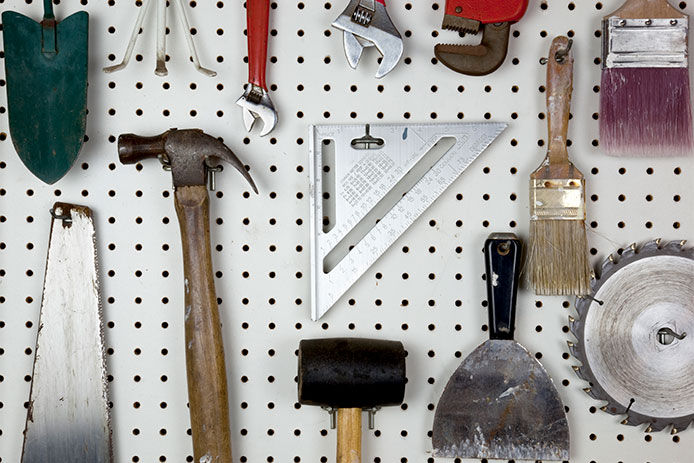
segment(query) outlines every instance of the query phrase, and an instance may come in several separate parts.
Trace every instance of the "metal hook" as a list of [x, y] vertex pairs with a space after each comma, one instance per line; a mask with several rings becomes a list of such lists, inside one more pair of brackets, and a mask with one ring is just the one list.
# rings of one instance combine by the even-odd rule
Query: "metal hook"
[[568, 44], [566, 49], [556, 51], [554, 59], [559, 63], [562, 64], [564, 61], [566, 56], [568, 56], [572, 47], [573, 43], [573, 39], [569, 39]]
[[49, 211], [54, 220], [62, 220], [64, 225], [65, 224], [70, 224], [72, 223], [72, 219], [70, 214], [57, 214], [53, 208], [52, 207]]
[[657, 334], [658, 342], [664, 345], [668, 345], [672, 343], [676, 339], [681, 340], [685, 338], [687, 334], [685, 331], [680, 334], [677, 333], [667, 326], [658, 330]]
[[[558, 50], [555, 54], [554, 58], [557, 63], [563, 64], [566, 56], [568, 56], [573, 44], [573, 40], [569, 38], [568, 44], [566, 49]], [[541, 65], [546, 65], [549, 60], [545, 57], [542, 57], [539, 61]]]

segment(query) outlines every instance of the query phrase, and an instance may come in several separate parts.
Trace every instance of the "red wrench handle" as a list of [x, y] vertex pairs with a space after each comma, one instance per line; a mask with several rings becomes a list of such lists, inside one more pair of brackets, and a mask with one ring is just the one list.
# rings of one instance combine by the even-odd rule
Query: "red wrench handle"
[[268, 38], [269, 18], [270, 0], [247, 0], [246, 4], [247, 10], [247, 23], [249, 82], [262, 88], [267, 90], [265, 77], [266, 69]]
[[520, 20], [527, 10], [529, 0], [446, 0], [445, 14], [479, 21], [483, 24], [510, 22], [515, 22]]

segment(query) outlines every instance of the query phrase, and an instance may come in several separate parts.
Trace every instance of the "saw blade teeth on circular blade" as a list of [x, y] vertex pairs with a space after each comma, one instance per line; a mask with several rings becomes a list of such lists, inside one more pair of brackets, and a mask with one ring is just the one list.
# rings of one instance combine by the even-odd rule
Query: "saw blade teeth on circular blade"
[[[603, 403], [600, 409], [612, 415], [623, 415], [622, 425], [643, 426], [645, 432], [657, 432], [668, 428], [672, 434], [685, 430], [694, 419], [694, 382], [679, 384], [694, 376], [687, 373], [687, 368], [694, 372], [694, 363], [686, 360], [694, 358], [690, 353], [694, 351], [694, 304], [686, 304], [687, 300], [694, 299], [694, 271], [694, 248], [685, 248], [685, 241], [664, 242], [659, 238], [638, 246], [634, 243], [608, 256], [591, 279], [591, 295], [576, 298], [575, 306], [578, 316], [569, 318], [569, 327], [576, 340], [567, 341], [571, 355], [581, 363], [573, 367], [577, 376], [589, 384], [583, 389], [590, 397]], [[662, 344], [657, 326], [683, 326], [679, 333], [689, 331], [691, 337]], [[609, 347], [622, 357], [602, 355]], [[680, 367], [667, 369], [667, 358], [674, 359], [672, 363]], [[672, 297], [671, 292], [677, 290], [684, 292]], [[683, 362], [676, 361], [678, 355], [685, 357]], [[620, 271], [633, 264], [629, 271]], [[633, 360], [619, 362], [618, 358]], [[647, 380], [645, 386], [638, 381]], [[612, 396], [622, 396], [622, 401]], [[608, 325], [613, 331], [605, 331]], [[657, 257], [670, 258], [653, 260]], [[596, 313], [590, 314], [591, 307]]]

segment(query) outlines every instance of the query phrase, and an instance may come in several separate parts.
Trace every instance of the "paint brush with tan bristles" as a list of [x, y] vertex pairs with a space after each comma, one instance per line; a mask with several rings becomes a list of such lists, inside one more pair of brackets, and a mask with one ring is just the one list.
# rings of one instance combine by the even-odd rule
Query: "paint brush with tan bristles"
[[529, 281], [538, 295], [584, 295], [590, 293], [590, 274], [585, 223], [585, 178], [568, 159], [567, 136], [573, 80], [573, 66], [572, 41], [562, 35], [552, 41], [547, 62], [547, 88], [548, 152], [542, 164], [530, 177], [530, 243], [528, 269]]

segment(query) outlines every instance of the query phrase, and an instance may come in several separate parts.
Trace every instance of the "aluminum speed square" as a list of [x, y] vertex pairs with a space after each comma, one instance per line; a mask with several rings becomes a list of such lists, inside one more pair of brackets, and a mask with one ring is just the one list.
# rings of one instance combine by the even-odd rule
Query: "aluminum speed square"
[[443, 123], [444, 124], [321, 125], [311, 126], [309, 135], [311, 260], [311, 314], [314, 321], [322, 317], [335, 303], [409, 227], [497, 137], [508, 125], [504, 123]]

